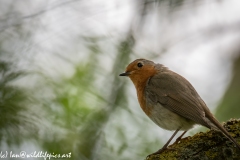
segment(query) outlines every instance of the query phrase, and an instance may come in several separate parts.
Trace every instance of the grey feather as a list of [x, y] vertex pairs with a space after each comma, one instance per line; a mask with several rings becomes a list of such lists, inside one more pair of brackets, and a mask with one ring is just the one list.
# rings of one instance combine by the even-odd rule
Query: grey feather
[[212, 128], [209, 124], [205, 119], [205, 110], [209, 110], [208, 109], [205, 104], [196, 91], [192, 85], [183, 77], [172, 71], [171, 71], [159, 64], [157, 64], [155, 68], [159, 69], [159, 73], [158, 73], [149, 79], [145, 89], [146, 97], [147, 95], [149, 99], [155, 103], [159, 103], [163, 106], [175, 113], [181, 116], [189, 119], [208, 128]]

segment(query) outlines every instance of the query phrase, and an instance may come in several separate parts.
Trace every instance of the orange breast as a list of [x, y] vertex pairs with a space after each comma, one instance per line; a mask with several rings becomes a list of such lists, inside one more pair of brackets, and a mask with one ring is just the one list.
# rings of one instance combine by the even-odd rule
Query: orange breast
[[137, 93], [139, 103], [143, 111], [149, 116], [151, 111], [151, 109], [147, 103], [146, 105], [146, 98], [144, 92], [145, 87], [150, 77], [154, 76], [155, 75], [157, 71], [155, 70], [154, 66], [150, 65], [145, 65], [145, 66], [142, 70], [133, 72], [130, 76], [129, 76], [133, 83], [134, 83]]
[[146, 114], [147, 115], [149, 116], [151, 111], [147, 104], [146, 103], [146, 98], [144, 92], [145, 87], [144, 86], [146, 85], [142, 85], [140, 86], [136, 86], [138, 100], [140, 105], [142, 109]]

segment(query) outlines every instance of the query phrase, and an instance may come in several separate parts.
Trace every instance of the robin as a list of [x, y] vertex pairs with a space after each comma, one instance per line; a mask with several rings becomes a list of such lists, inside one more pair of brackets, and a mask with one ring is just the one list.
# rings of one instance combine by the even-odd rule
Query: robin
[[138, 101], [142, 109], [148, 117], [160, 127], [167, 130], [174, 130], [175, 132], [162, 148], [155, 152], [151, 154], [159, 154], [165, 150], [171, 141], [178, 131], [184, 131], [176, 140], [177, 143], [187, 131], [192, 128], [195, 124], [199, 124], [204, 126], [210, 129], [216, 130], [221, 132], [228, 138], [240, 149], [240, 145], [236, 141], [224, 128], [213, 115], [208, 108], [189, 81], [180, 75], [170, 70], [162, 64], [157, 64], [151, 61], [144, 59], [136, 59], [127, 66], [125, 73], [120, 74], [120, 76], [126, 76], [130, 78], [135, 86], [137, 93]]

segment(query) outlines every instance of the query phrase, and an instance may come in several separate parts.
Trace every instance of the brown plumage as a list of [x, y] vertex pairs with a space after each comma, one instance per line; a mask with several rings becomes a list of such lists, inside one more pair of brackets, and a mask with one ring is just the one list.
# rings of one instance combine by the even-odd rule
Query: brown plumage
[[202, 125], [210, 129], [213, 129], [221, 132], [235, 144], [240, 150], [240, 146], [235, 140], [224, 128], [216, 119], [212, 114], [204, 102], [198, 94], [194, 88], [185, 78], [163, 66], [162, 64], [156, 64], [151, 61], [143, 59], [137, 59], [128, 65], [126, 69], [125, 73], [120, 74], [120, 76], [128, 76], [132, 81], [135, 86], [137, 93], [139, 103], [141, 107], [148, 117], [160, 127], [169, 130], [175, 130], [173, 135], [163, 147], [163, 148], [152, 154], [162, 153], [161, 152], [166, 149], [169, 143], [179, 130], [184, 130], [183, 134], [176, 140], [180, 140], [183, 135], [196, 124]]

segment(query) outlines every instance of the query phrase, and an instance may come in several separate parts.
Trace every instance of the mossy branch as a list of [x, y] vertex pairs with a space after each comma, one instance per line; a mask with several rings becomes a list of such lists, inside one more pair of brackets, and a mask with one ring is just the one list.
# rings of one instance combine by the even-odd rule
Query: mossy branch
[[[147, 160], [240, 160], [240, 152], [238, 148], [227, 138], [221, 133], [216, 131], [211, 130], [205, 133], [202, 132], [198, 133], [191, 137], [187, 137], [180, 140], [181, 141], [177, 144], [173, 144], [168, 147], [169, 148], [159, 155], [154, 155], [150, 156]], [[224, 122], [224, 126], [231, 136], [236, 139], [236, 140], [240, 145], [240, 119], [236, 120], [237, 119], [231, 119], [225, 123]]]

